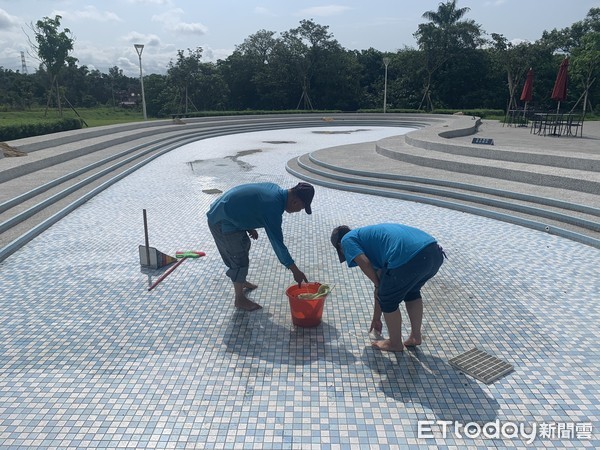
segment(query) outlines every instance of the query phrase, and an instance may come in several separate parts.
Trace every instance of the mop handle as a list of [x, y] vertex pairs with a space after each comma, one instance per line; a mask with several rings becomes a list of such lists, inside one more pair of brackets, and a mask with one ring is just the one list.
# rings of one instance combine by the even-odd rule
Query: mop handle
[[148, 289], [148, 291], [150, 291], [155, 287], [172, 272], [182, 263], [187, 259], [187, 257], [183, 257], [173, 266], [157, 279], [155, 283], [151, 285]]

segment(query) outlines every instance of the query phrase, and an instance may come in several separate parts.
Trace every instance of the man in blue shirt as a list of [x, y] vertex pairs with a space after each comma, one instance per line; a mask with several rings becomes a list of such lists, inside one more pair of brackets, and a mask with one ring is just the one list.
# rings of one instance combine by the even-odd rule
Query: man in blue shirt
[[256, 228], [264, 228], [277, 257], [284, 266], [292, 271], [294, 279], [297, 283], [308, 281], [304, 273], [298, 269], [283, 241], [282, 224], [282, 212], [295, 213], [304, 209], [307, 214], [312, 214], [311, 203], [314, 196], [314, 189], [312, 185], [301, 182], [294, 187], [286, 190], [273, 183], [256, 183], [237, 186], [226, 192], [212, 204], [207, 214], [209, 227], [221, 256], [228, 269], [225, 274], [232, 280], [235, 293], [235, 306], [240, 309], [251, 311], [261, 308], [261, 306], [247, 298], [244, 291], [258, 287], [246, 280], [249, 264], [249, 252], [251, 245], [249, 237], [255, 240], [259, 238]]
[[[348, 267], [358, 266], [374, 284], [374, 309], [370, 332], [374, 330], [381, 334], [382, 328], [381, 316], [383, 312], [390, 339], [373, 341], [371, 345], [381, 350], [398, 352], [403, 351], [404, 347], [420, 345], [422, 341], [421, 329], [423, 310], [423, 304], [420, 288], [437, 273], [443, 262], [445, 254], [434, 238], [421, 230], [401, 224], [385, 223], [351, 230], [348, 226], [343, 225], [334, 229], [331, 236], [331, 242], [337, 251], [340, 262], [347, 262]], [[403, 344], [401, 331], [402, 319], [398, 304], [404, 301], [411, 325], [411, 334]]]

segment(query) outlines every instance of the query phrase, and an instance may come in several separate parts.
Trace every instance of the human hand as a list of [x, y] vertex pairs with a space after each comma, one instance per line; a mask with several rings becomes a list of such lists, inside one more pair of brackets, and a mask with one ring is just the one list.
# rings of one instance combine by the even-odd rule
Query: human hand
[[247, 230], [247, 232], [248, 236], [254, 240], [257, 240], [258, 238], [258, 233], [256, 229], [250, 229], [252, 230]]
[[294, 263], [290, 268], [292, 271], [295, 282], [298, 283], [299, 287], [300, 287], [302, 282], [308, 282], [308, 280], [304, 273], [297, 268]]
[[379, 319], [373, 319], [371, 323], [371, 327], [369, 331], [369, 336], [371, 340], [377, 341], [383, 339], [382, 332], [382, 321]]
[[373, 319], [371, 323], [371, 326], [369, 330], [370, 334], [373, 331], [380, 333], [382, 332], [382, 322], [380, 318], [378, 319]]

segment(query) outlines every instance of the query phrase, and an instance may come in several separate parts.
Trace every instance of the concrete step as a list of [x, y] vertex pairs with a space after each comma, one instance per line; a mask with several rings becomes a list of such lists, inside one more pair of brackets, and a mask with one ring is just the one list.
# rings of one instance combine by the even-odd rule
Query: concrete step
[[156, 121], [79, 130], [29, 138], [10, 142], [10, 146], [26, 152], [26, 156], [0, 159], [0, 261], [97, 193], [144, 164], [159, 154], [191, 141], [231, 134], [267, 130], [327, 126], [402, 126], [425, 127], [429, 123], [439, 123], [442, 119], [433, 117], [416, 122], [409, 121], [406, 116], [357, 114], [340, 114], [325, 118], [315, 114], [292, 115], [276, 115], [202, 118], [171, 121]]
[[591, 245], [600, 247], [600, 195], [572, 191], [563, 189], [501, 179], [492, 179], [484, 176], [458, 173], [447, 170], [420, 166], [385, 157], [376, 151], [377, 143], [364, 143], [319, 150], [288, 161], [287, 170], [299, 177], [321, 185], [339, 189], [387, 196], [426, 203], [486, 216], [561, 235]]
[[[561, 142], [554, 139], [549, 142], [544, 138], [540, 138], [539, 146], [533, 148], [531, 141], [527, 141], [528, 146], [511, 146], [476, 144], [464, 140], [468, 138], [437, 140], [433, 141], [420, 138], [418, 133], [410, 133], [401, 137], [384, 139], [379, 142], [380, 146], [391, 152], [396, 151], [402, 152], [402, 149], [406, 146], [450, 154], [479, 158], [484, 160], [503, 161], [561, 168], [600, 172], [600, 153], [596, 151], [588, 151], [600, 145], [600, 143], [594, 144], [588, 139], [579, 139], [574, 142], [562, 142], [566, 145], [561, 148]], [[470, 137], [472, 139], [487, 134], [479, 132]], [[577, 149], [572, 147], [582, 147]]]
[[[517, 152], [506, 152], [502, 150], [496, 150], [484, 149], [480, 155], [473, 154], [477, 149], [469, 149], [470, 156], [451, 149], [465, 149], [469, 147], [448, 145], [439, 150], [418, 148], [408, 145], [404, 137], [383, 139], [376, 144], [376, 152], [389, 158], [411, 164], [465, 174], [470, 174], [521, 183], [565, 189], [595, 194], [600, 191], [600, 160], [585, 155], [573, 156], [572, 160], [556, 155], [552, 158], [537, 153]], [[516, 161], [520, 159], [529, 162]]]

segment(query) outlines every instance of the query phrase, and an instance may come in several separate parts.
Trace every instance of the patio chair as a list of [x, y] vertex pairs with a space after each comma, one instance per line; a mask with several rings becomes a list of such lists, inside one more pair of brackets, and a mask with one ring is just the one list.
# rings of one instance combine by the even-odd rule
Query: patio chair
[[566, 119], [564, 127], [564, 134], [568, 136], [572, 136], [577, 137], [578, 133], [580, 133], [580, 137], [582, 137], [583, 123], [583, 118], [581, 114], [569, 114]]

